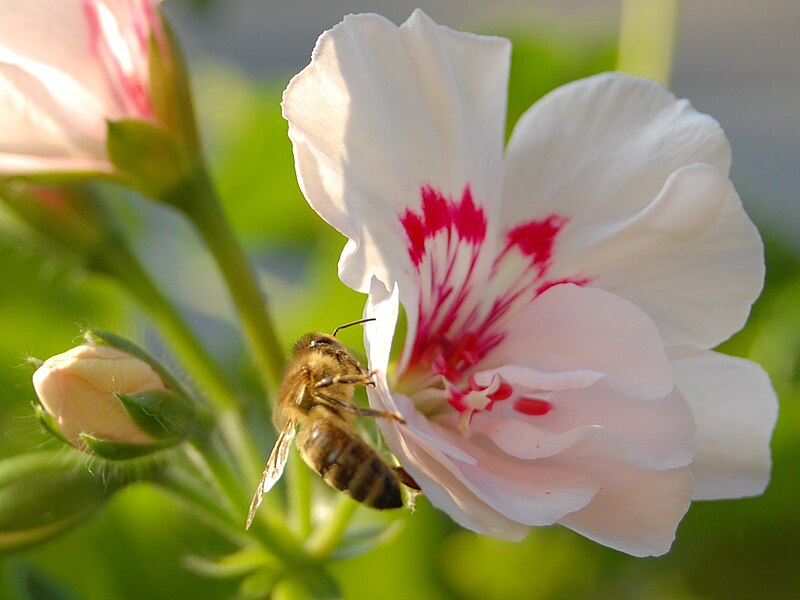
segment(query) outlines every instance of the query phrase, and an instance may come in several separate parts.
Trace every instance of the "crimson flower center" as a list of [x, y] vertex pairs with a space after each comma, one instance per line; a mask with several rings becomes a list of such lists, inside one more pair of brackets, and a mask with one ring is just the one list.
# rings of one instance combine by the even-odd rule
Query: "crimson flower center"
[[483, 206], [475, 201], [470, 186], [466, 185], [458, 199], [449, 198], [431, 185], [421, 186], [419, 208], [406, 208], [398, 217], [406, 236], [407, 250], [419, 288], [412, 342], [406, 344], [406, 352], [397, 379], [402, 388], [410, 391], [412, 400], [417, 390], [430, 397], [431, 389], [441, 391], [442, 402], [462, 414], [491, 409], [497, 401], [510, 401], [518, 412], [528, 415], [545, 414], [550, 404], [543, 400], [526, 397], [506, 383], [498, 380], [489, 386], [478, 386], [472, 377], [475, 372], [492, 368], [491, 352], [501, 346], [514, 322], [514, 314], [549, 287], [562, 283], [587, 284], [589, 278], [551, 279], [549, 273], [558, 236], [569, 221], [567, 217], [555, 214], [518, 223], [495, 235]]

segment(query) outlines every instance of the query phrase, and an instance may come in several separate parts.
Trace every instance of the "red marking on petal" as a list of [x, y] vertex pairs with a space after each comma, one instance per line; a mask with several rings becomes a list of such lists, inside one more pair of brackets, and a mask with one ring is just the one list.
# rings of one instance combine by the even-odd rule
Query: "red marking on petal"
[[149, 50], [149, 39], [152, 28], [159, 23], [152, 9], [148, 8], [141, 13], [136, 12], [137, 4], [117, 8], [119, 11], [128, 10], [121, 24], [118, 15], [107, 6], [97, 0], [83, 0], [82, 7], [89, 31], [91, 48], [95, 58], [104, 70], [110, 92], [117, 102], [122, 115], [107, 115], [113, 118], [122, 116], [149, 117], [154, 114], [150, 96], [149, 77], [148, 70], [137, 63], [146, 63]]
[[484, 240], [486, 232], [486, 218], [482, 209], [475, 206], [469, 185], [463, 191], [461, 202], [455, 206], [455, 211], [454, 220], [456, 229], [461, 237], [473, 243], [480, 243]]
[[447, 200], [436, 190], [428, 186], [424, 186], [421, 190], [422, 202], [422, 210], [424, 217], [424, 223], [427, 235], [434, 235], [435, 233], [448, 227], [451, 220], [450, 211]]
[[417, 214], [407, 209], [400, 219], [401, 223], [405, 231], [408, 242], [408, 250], [410, 258], [415, 266], [419, 265], [424, 254], [426, 231], [424, 222]]
[[550, 281], [546, 281], [537, 288], [537, 295], [540, 295], [552, 287], [561, 284], [574, 284], [580, 286], [588, 285], [591, 281], [591, 278], [585, 277], [581, 278], [566, 278]]
[[550, 402], [538, 399], [524, 398], [520, 398], [513, 402], [513, 409], [523, 414], [531, 416], [540, 416], [548, 413], [553, 407]]
[[508, 248], [516, 247], [525, 255], [529, 257], [534, 265], [538, 268], [540, 275], [544, 273], [549, 266], [556, 239], [560, 231], [568, 221], [566, 217], [558, 215], [552, 215], [543, 220], [534, 220], [517, 226], [507, 232]]
[[502, 382], [496, 391], [488, 395], [488, 397], [492, 402], [497, 401], [506, 400], [511, 396], [513, 392], [513, 388], [508, 383]]
[[448, 402], [451, 406], [459, 412], [463, 412], [469, 408], [463, 400], [466, 394], [465, 394], [454, 388], [451, 388], [449, 397]]

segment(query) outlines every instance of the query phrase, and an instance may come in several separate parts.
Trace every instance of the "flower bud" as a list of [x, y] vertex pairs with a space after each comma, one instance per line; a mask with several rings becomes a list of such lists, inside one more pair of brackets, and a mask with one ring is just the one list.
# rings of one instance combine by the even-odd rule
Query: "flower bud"
[[[152, 191], [171, 184], [175, 169], [185, 164], [176, 155], [199, 152], [186, 74], [178, 48], [159, 9], [160, 0], [53, 2], [46, 0], [13, 1], [0, 0], [0, 36], [3, 40], [3, 59], [0, 63], [0, 109], [6, 118], [0, 136], [0, 176], [47, 176], [70, 174], [82, 176], [111, 175]], [[133, 157], [140, 152], [155, 152], [152, 156]], [[161, 161], [161, 172], [153, 167]]]
[[96, 511], [114, 490], [79, 465], [74, 453], [66, 456], [62, 453], [38, 452], [0, 460], [0, 552], [19, 549], [53, 537]]
[[44, 427], [72, 445], [110, 459], [119, 460], [141, 456], [178, 443], [192, 433], [195, 420], [194, 407], [180, 392], [167, 386], [165, 379], [150, 362], [106, 343], [89, 342], [48, 359], [33, 374], [33, 383], [42, 408], [37, 414]]

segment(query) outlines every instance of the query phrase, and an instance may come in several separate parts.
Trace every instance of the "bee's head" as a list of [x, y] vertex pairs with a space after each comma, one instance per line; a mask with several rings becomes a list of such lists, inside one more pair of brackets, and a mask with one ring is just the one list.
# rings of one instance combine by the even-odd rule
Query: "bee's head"
[[306, 352], [312, 352], [335, 356], [343, 352], [347, 354], [347, 351], [341, 343], [333, 336], [325, 333], [309, 333], [298, 340], [294, 346], [294, 355]]
[[334, 349], [343, 349], [342, 345], [336, 338], [331, 335], [322, 333], [316, 333], [311, 335], [307, 343], [309, 348], [316, 348], [322, 351], [327, 351], [328, 348]]

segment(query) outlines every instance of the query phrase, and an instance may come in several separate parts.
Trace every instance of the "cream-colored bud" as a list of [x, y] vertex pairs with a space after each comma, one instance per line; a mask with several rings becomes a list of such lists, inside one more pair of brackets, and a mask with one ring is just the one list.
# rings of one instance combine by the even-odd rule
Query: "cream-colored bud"
[[137, 425], [115, 393], [130, 395], [146, 391], [167, 389], [164, 382], [149, 364], [129, 354], [107, 345], [85, 344], [47, 359], [33, 375], [33, 384], [42, 406], [56, 421], [65, 438], [76, 447], [81, 447], [80, 433], [89, 434], [102, 440], [138, 444], [150, 444], [155, 440]]

